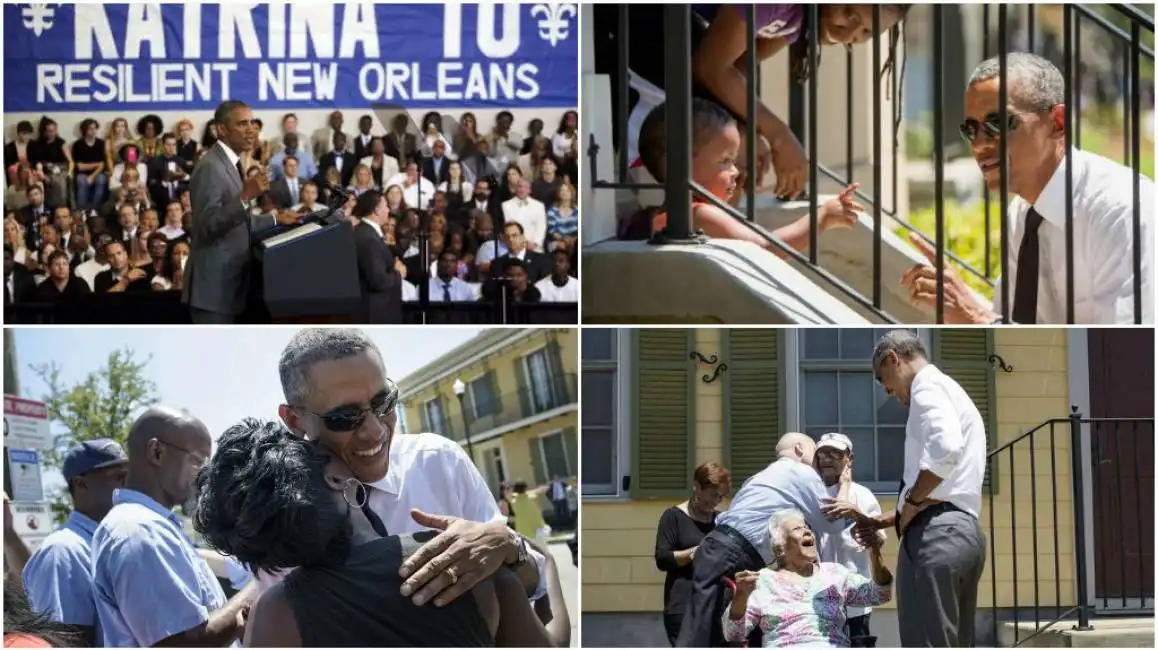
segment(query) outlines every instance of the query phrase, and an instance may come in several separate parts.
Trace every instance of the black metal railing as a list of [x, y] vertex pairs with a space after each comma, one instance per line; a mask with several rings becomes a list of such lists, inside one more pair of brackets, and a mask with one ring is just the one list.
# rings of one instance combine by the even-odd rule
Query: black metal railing
[[[511, 425], [523, 420], [578, 402], [578, 386], [576, 373], [552, 375], [535, 384], [473, 403], [468, 398], [463, 404], [465, 411], [459, 409], [456, 403], [452, 408], [445, 397], [440, 397], [442, 416], [432, 421], [424, 415], [422, 420], [430, 430], [459, 442], [465, 441], [467, 430], [474, 437], [500, 427]], [[424, 408], [423, 404], [416, 404], [416, 408]]]
[[[1151, 529], [1138, 519], [1153, 488], [1143, 491], [1140, 462], [1148, 463], [1151, 480], [1153, 475], [1153, 418], [1084, 418], [1075, 405], [1069, 417], [1048, 419], [987, 454], [989, 493], [989, 565], [993, 613], [991, 620], [994, 645], [998, 640], [999, 611], [1008, 606], [998, 601], [998, 574], [1004, 572], [998, 567], [996, 514], [996, 484], [1008, 491], [1009, 517], [1012, 593], [1010, 620], [1013, 624], [1013, 646], [1023, 645], [1063, 620], [1074, 620], [1076, 630], [1089, 630], [1097, 599], [1110, 603], [1110, 588], [1088, 587], [1087, 535], [1097, 531], [1124, 531], [1132, 524], [1136, 532], [1136, 539], [1116, 538], [1118, 549], [1107, 549], [1105, 544], [1095, 544], [1094, 575], [1107, 576], [1111, 570], [1122, 580], [1117, 594], [1125, 608], [1129, 597], [1138, 598], [1136, 609], [1153, 611], [1153, 584], [1147, 590], [1144, 576], [1153, 575], [1153, 567], [1136, 566], [1128, 576], [1126, 557], [1132, 542], [1141, 565], [1154, 542], [1145, 543], [1145, 536]], [[1062, 535], [1059, 526], [1059, 495], [1071, 494], [1073, 568], [1076, 585], [1074, 605], [1063, 599], [1061, 556]], [[1032, 558], [1032, 600], [1023, 602], [1019, 579], [1019, 544], [1025, 544], [1021, 531], [1029, 528], [1029, 554]], [[1041, 563], [1052, 559], [1053, 607], [1041, 606]], [[1068, 443], [1070, 458], [1069, 485], [1058, 485], [1058, 443]], [[1126, 490], [1122, 481], [1123, 443], [1128, 441], [1131, 451], [1135, 490]], [[1039, 518], [1038, 482], [1049, 475], [1050, 493], [1043, 502], [1049, 511]], [[1024, 526], [1026, 512], [1017, 499], [1017, 490], [1029, 481], [1029, 524]], [[1085, 485], [1093, 484], [1093, 521], [1086, 517]], [[1112, 462], [1115, 478], [1108, 485], [1092, 472], [1100, 472]], [[1027, 457], [1028, 474], [1017, 472], [1017, 453]], [[1033, 630], [1022, 638], [1021, 623], [1029, 618], [1032, 609]], [[1123, 506], [1131, 496], [1136, 511], [1133, 519], [1124, 514]], [[1008, 471], [998, 476], [997, 465], [1006, 462]], [[1153, 501], [1148, 506], [1150, 526], [1153, 521]], [[1130, 577], [1136, 579], [1137, 589], [1131, 589]], [[1044, 446], [1037, 443], [1043, 436], [1049, 441]]]
[[[136, 324], [191, 324], [188, 306], [182, 303], [180, 291], [150, 291], [88, 295], [81, 297], [73, 302], [57, 305], [34, 303], [13, 304], [4, 306], [4, 323], [18, 325], [89, 324], [131, 325]], [[402, 302], [402, 324], [484, 324], [573, 325], [578, 322], [578, 303], [525, 303], [481, 301], [475, 302], [428, 303], [424, 306], [418, 302]], [[246, 313], [238, 321], [259, 324], [270, 320], [268, 314]], [[334, 322], [353, 322], [353, 317], [341, 316], [333, 318]]]
[[[825, 269], [818, 258], [818, 193], [822, 176], [845, 187], [852, 182], [855, 169], [853, 141], [855, 109], [852, 78], [855, 48], [847, 49], [846, 145], [843, 177], [818, 160], [819, 7], [806, 5], [808, 36], [793, 45], [806, 51], [810, 73], [807, 86], [788, 80], [789, 129], [807, 146], [809, 161], [809, 251], [804, 256], [755, 222], [756, 119], [744, 120], [748, 166], [745, 214], [705, 193], [690, 177], [692, 71], [691, 6], [669, 5], [663, 7], [667, 166], [664, 183], [637, 183], [628, 181], [628, 141], [630, 22], [628, 5], [620, 5], [617, 12], [615, 77], [616, 81], [615, 136], [618, 148], [616, 180], [600, 179], [596, 156], [601, 144], [590, 134], [588, 151], [591, 187], [597, 190], [665, 190], [666, 231], [652, 234], [651, 243], [703, 245], [708, 241], [692, 226], [689, 193], [694, 192], [752, 230], [783, 255], [809, 268], [827, 285], [887, 323], [896, 320], [882, 309], [882, 217], [932, 246], [936, 252], [935, 322], [945, 323], [945, 271], [948, 260], [989, 287], [1000, 285], [1000, 300], [992, 308], [999, 321], [1012, 322], [1009, 268], [1010, 250], [1007, 132], [1008, 124], [1007, 68], [1011, 35], [1009, 5], [983, 6], [984, 58], [991, 56], [991, 11], [997, 11], [996, 49], [1000, 68], [1000, 260], [991, 259], [991, 197], [985, 189], [985, 249], [980, 269], [946, 247], [945, 183], [944, 60], [943, 5], [932, 5], [931, 28], [934, 140], [933, 147], [935, 232], [925, 234], [898, 214], [898, 120], [894, 124], [890, 206], [884, 206], [881, 161], [882, 149], [881, 36], [881, 8], [874, 5], [872, 49], [873, 68], [872, 145], [873, 193], [858, 189], [854, 195], [871, 206], [873, 225], [871, 297], [863, 295]], [[1080, 5], [1063, 5], [1065, 27], [1061, 38], [1064, 50], [1066, 161], [1071, 161], [1081, 133], [1079, 67], [1082, 21], [1087, 21], [1130, 47], [1126, 68], [1128, 104], [1124, 116], [1125, 158], [1133, 173], [1132, 221], [1133, 322], [1143, 322], [1142, 256], [1141, 193], [1140, 58], [1154, 59], [1153, 50], [1142, 43], [1141, 30], [1154, 31], [1153, 18], [1127, 4], [1103, 6], [1130, 22], [1129, 34], [1115, 26], [1095, 9]], [[1075, 323], [1073, 212], [1073, 164], [1066, 164], [1065, 235], [1066, 323]], [[755, 116], [759, 80], [754, 20], [747, 20], [747, 113]], [[1025, 24], [1029, 51], [1037, 47], [1036, 7], [1028, 4]], [[897, 74], [890, 74], [892, 101], [901, 102]], [[755, 5], [736, 5], [747, 16], [754, 17]]]

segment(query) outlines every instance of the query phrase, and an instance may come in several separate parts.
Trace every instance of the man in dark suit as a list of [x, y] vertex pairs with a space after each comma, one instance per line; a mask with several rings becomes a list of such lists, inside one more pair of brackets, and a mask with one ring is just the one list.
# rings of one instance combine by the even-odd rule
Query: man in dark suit
[[393, 157], [399, 162], [399, 168], [404, 169], [407, 163], [412, 160], [418, 149], [416, 135], [406, 132], [410, 122], [406, 113], [399, 113], [392, 121], [392, 130], [386, 137], [384, 143], [384, 152]]
[[277, 208], [282, 210], [290, 208], [300, 203], [303, 180], [298, 177], [298, 161], [294, 156], [288, 155], [284, 158], [283, 165], [284, 175], [272, 184], [268, 193], [273, 200]]
[[491, 265], [490, 274], [492, 278], [507, 275], [506, 268], [512, 258], [520, 260], [526, 270], [528, 281], [532, 285], [548, 275], [550, 271], [550, 264], [546, 255], [526, 248], [525, 231], [520, 223], [512, 221], [505, 224], [503, 228], [504, 236], [509, 253], [499, 257]]
[[491, 216], [493, 226], [500, 229], [504, 223], [504, 219], [501, 202], [492, 196], [492, 180], [484, 178], [476, 181], [471, 201], [467, 205], [467, 210], [482, 210]]
[[385, 242], [382, 225], [390, 216], [384, 200], [378, 192], [371, 190], [358, 197], [353, 214], [360, 219], [354, 230], [355, 246], [360, 285], [363, 299], [362, 322], [376, 324], [401, 322], [401, 278], [396, 269], [395, 257]]
[[490, 155], [490, 143], [485, 139], [481, 139], [476, 144], [475, 154], [460, 161], [469, 179], [476, 183], [485, 178], [490, 179], [492, 183], [503, 181], [502, 173]]
[[25, 191], [29, 204], [20, 209], [17, 213], [17, 219], [25, 229], [25, 246], [31, 251], [37, 250], [39, 246], [41, 225], [41, 219], [50, 219], [51, 209], [45, 202], [44, 190], [39, 185], [32, 185]]
[[341, 186], [346, 188], [350, 185], [354, 170], [360, 159], [354, 153], [350, 153], [347, 149], [347, 136], [343, 133], [337, 133], [334, 137], [332, 151], [322, 156], [319, 162], [319, 180], [324, 180], [329, 167], [337, 167], [341, 176]]
[[165, 206], [174, 201], [178, 200], [180, 189], [188, 183], [189, 175], [186, 171], [186, 162], [177, 155], [177, 139], [175, 135], [167, 132], [162, 139], [162, 155], [156, 157], [148, 162], [148, 187], [151, 200], [154, 205]]
[[363, 115], [359, 121], [359, 133], [354, 136], [353, 149], [354, 156], [358, 160], [371, 155], [371, 143], [374, 137], [371, 133], [373, 122], [372, 116], [368, 115]]
[[449, 176], [449, 160], [445, 155], [446, 146], [442, 140], [437, 140], [432, 147], [432, 157], [423, 160], [423, 176], [437, 186], [448, 180]]
[[252, 235], [254, 231], [273, 227], [277, 222], [292, 223], [288, 216], [268, 214], [253, 215], [248, 207], [250, 201], [269, 189], [269, 173], [259, 173], [246, 178], [241, 167], [239, 152], [254, 149], [257, 131], [250, 108], [244, 102], [228, 100], [218, 106], [214, 117], [218, 140], [196, 166], [190, 185], [193, 216], [191, 226], [192, 249], [186, 266], [182, 300], [189, 306], [194, 324], [231, 324], [245, 309], [250, 277]]
[[36, 284], [31, 273], [22, 264], [16, 264], [14, 260], [14, 251], [7, 243], [4, 247], [4, 271], [5, 285], [4, 302], [5, 306], [15, 303], [27, 302], [35, 290]]
[[94, 293], [98, 294], [112, 292], [137, 291], [146, 291], [150, 290], [151, 277], [148, 268], [130, 268], [128, 253], [124, 243], [117, 241], [112, 241], [106, 247], [106, 256], [110, 268], [97, 274], [94, 280]]

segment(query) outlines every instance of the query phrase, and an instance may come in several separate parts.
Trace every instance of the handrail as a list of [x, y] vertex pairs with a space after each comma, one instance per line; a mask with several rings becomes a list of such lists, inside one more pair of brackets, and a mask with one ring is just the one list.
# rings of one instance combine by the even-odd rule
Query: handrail
[[[1096, 12], [1085, 6], [1080, 4], [1076, 4], [1072, 7], [1084, 18], [1089, 19], [1108, 33], [1128, 43], [1130, 42], [1131, 36], [1109, 21], [1104, 17]], [[1145, 45], [1140, 43], [1140, 51], [1151, 59], [1154, 60], [1154, 51]]]
[[1150, 16], [1143, 13], [1136, 8], [1128, 4], [1110, 4], [1109, 6], [1135, 23], [1148, 29], [1153, 32], [1155, 28], [1154, 19]]

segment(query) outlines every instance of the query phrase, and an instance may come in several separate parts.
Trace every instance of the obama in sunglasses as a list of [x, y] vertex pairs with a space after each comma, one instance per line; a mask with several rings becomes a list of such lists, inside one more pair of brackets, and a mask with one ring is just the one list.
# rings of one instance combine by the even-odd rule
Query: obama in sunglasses
[[[361, 330], [310, 328], [296, 333], [281, 355], [279, 370], [286, 403], [279, 407], [279, 415], [289, 429], [306, 440], [322, 446], [348, 466], [359, 483], [359, 503], [379, 536], [409, 534], [429, 528], [444, 531], [417, 550], [402, 567], [402, 594], [418, 604], [450, 602], [505, 566], [514, 571], [532, 599], [538, 599], [547, 590], [541, 569], [546, 559], [508, 526], [479, 471], [455, 441], [434, 433], [396, 435], [398, 387], [388, 378], [382, 357], [375, 343]], [[259, 584], [268, 588], [270, 576], [258, 575]]]
[[[950, 267], [944, 268], [944, 320], [951, 324], [1058, 324], [1067, 322], [1066, 165], [1072, 164], [1074, 322], [1080, 324], [1134, 323], [1134, 245], [1142, 245], [1141, 266], [1142, 323], [1153, 323], [1152, 277], [1153, 205], [1154, 188], [1151, 178], [1139, 178], [1141, 236], [1134, 242], [1133, 171], [1113, 161], [1073, 147], [1072, 161], [1067, 161], [1065, 79], [1050, 61], [1030, 53], [1009, 53], [1006, 60], [1007, 101], [1004, 125], [999, 107], [1000, 69], [997, 57], [984, 61], [973, 71], [965, 93], [965, 119], [958, 128], [980, 168], [989, 191], [999, 193], [1004, 171], [1010, 199], [1008, 257], [1001, 265], [1008, 278], [1010, 314], [1002, 314], [1001, 280], [997, 282], [992, 306], [972, 292]], [[936, 254], [933, 246], [914, 235], [912, 242], [931, 262], [914, 266], [901, 277], [913, 303], [935, 311], [937, 297]], [[1000, 139], [1006, 138], [1006, 159], [1003, 171]]]

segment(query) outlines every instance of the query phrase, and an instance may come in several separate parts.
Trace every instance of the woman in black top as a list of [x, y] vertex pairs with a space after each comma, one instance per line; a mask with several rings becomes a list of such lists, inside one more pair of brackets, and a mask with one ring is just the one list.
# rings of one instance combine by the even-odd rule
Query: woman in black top
[[73, 275], [69, 262], [68, 254], [63, 250], [58, 249], [50, 254], [47, 261], [48, 273], [44, 280], [35, 288], [33, 301], [37, 303], [48, 303], [54, 306], [63, 302], [75, 302], [79, 296], [90, 295], [92, 291], [84, 280]]
[[698, 467], [693, 474], [692, 494], [690, 499], [665, 510], [660, 518], [656, 537], [655, 558], [657, 568], [666, 573], [664, 589], [664, 623], [669, 641], [674, 648], [681, 627], [685, 608], [690, 600], [693, 581], [693, 561], [696, 550], [704, 537], [714, 529], [717, 507], [730, 490], [730, 472], [718, 463], [710, 462]]
[[[318, 444], [296, 437], [280, 424], [248, 419], [224, 432], [210, 464], [199, 473], [194, 527], [215, 550], [234, 556], [252, 572], [292, 569], [288, 576], [257, 598], [247, 620], [244, 647], [413, 647], [474, 647], [499, 645], [554, 646], [569, 640], [569, 619], [560, 613], [544, 626], [513, 573], [504, 568], [460, 597], [441, 606], [419, 606], [400, 594], [402, 562], [438, 531], [390, 536], [366, 505], [369, 493], [342, 460]], [[561, 602], [557, 576], [549, 558], [545, 569], [553, 602]], [[379, 407], [389, 413], [398, 393], [393, 390]], [[566, 624], [567, 634], [558, 629]]]

